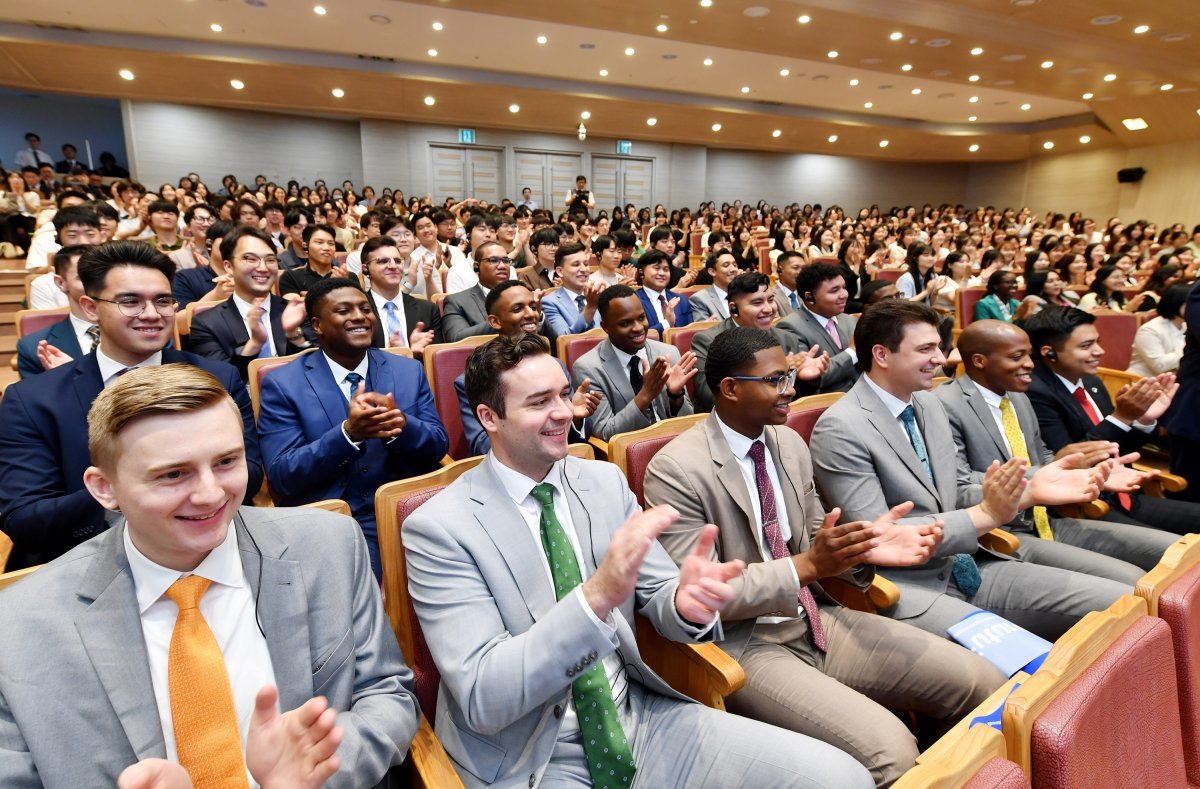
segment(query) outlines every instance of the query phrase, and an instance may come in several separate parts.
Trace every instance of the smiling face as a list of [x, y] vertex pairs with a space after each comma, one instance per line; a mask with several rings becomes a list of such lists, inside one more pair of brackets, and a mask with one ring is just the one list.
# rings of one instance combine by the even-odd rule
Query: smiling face
[[815, 313], [823, 317], [833, 317], [842, 314], [845, 310], [848, 299], [848, 294], [842, 275], [822, 281], [813, 294], [813, 301], [807, 305]]
[[589, 257], [586, 252], [581, 251], [564, 257], [556, 266], [561, 278], [562, 286], [576, 293], [582, 292], [590, 275]]
[[1017, 327], [1007, 326], [997, 328], [990, 352], [973, 354], [969, 362], [970, 377], [998, 395], [1007, 391], [1025, 392], [1031, 383], [1034, 366], [1032, 348], [1027, 335]]
[[[1047, 361], [1053, 369], [1069, 381], [1078, 381], [1086, 374], [1095, 374], [1098, 368], [1104, 351], [1099, 342], [1099, 332], [1094, 324], [1084, 324], [1076, 327], [1061, 349], [1057, 353], [1058, 359], [1057, 363]], [[1041, 349], [1044, 357], [1046, 349]]]
[[739, 272], [736, 260], [732, 253], [725, 252], [719, 255], [715, 263], [715, 267], [709, 269], [712, 277], [714, 286], [719, 287], [723, 292], [727, 290], [731, 281]]
[[378, 247], [363, 263], [368, 273], [372, 289], [387, 294], [393, 299], [403, 280], [404, 262], [397, 248], [389, 245]]
[[236, 294], [246, 301], [269, 297], [278, 273], [278, 260], [272, 247], [260, 239], [250, 236], [239, 237], [232, 260], [224, 260], [223, 264], [226, 272], [232, 276]]
[[364, 352], [371, 346], [375, 323], [375, 317], [366, 294], [357, 288], [343, 287], [332, 291], [318, 303], [311, 317], [311, 324], [319, 339], [321, 346], [336, 356], [353, 357]]
[[924, 322], [908, 323], [904, 328], [903, 338], [895, 352], [882, 345], [876, 345], [870, 349], [872, 356], [871, 377], [897, 397], [905, 399], [913, 392], [930, 390], [938, 368], [946, 361], [939, 347], [939, 335], [936, 327]]
[[540, 304], [535, 298], [533, 292], [526, 287], [514, 286], [506, 289], [501, 293], [488, 316], [488, 324], [501, 335], [510, 335], [524, 333], [537, 333], [541, 318]]
[[737, 324], [769, 331], [778, 311], [773, 297], [767, 287], [763, 286], [753, 293], [749, 294], [740, 294], [735, 298], [731, 300], [735, 309], [730, 309], [730, 315]]
[[[725, 379], [721, 385], [721, 396], [717, 401], [717, 411], [724, 417], [731, 412], [735, 413], [737, 422], [758, 428], [770, 425], [782, 425], [786, 423], [791, 400], [795, 395], [794, 385], [780, 394], [777, 386], [761, 380], [739, 380]], [[753, 358], [753, 363], [738, 371], [738, 375], [754, 377], [769, 377], [785, 375], [790, 371], [782, 347], [777, 346], [757, 351]]]
[[[150, 303], [153, 299], [172, 299], [171, 283], [162, 272], [145, 266], [121, 265], [109, 270], [97, 299], [84, 295], [80, 302], [88, 320], [100, 324], [103, 351], [110, 358], [127, 366], [138, 364], [163, 348], [171, 337], [175, 315], [162, 316]], [[138, 300], [143, 310], [132, 318], [123, 314], [114, 302], [123, 299]]]
[[601, 327], [607, 334], [609, 339], [615, 347], [630, 355], [637, 354], [645, 345], [649, 323], [640, 299], [635, 295], [611, 300], [608, 305], [606, 314], [602, 317]]
[[332, 265], [336, 250], [336, 242], [333, 236], [324, 230], [315, 230], [311, 234], [307, 243], [307, 248], [310, 264], [320, 266], [328, 266]]
[[477, 412], [483, 427], [488, 431], [495, 454], [506, 465], [536, 479], [542, 479], [553, 464], [567, 455], [568, 428], [573, 417], [570, 396], [570, 385], [559, 363], [547, 354], [539, 354], [525, 359], [502, 375], [501, 382], [506, 416], [501, 417], [485, 405], [480, 405]]

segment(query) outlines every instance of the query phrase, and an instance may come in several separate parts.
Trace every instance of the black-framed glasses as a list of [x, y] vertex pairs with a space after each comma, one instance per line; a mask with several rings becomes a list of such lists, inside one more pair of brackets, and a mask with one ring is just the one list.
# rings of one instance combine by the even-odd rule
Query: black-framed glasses
[[732, 380], [747, 381], [754, 381], [766, 383], [773, 385], [776, 389], [777, 393], [782, 394], [792, 388], [795, 382], [798, 371], [793, 368], [786, 373], [778, 375], [768, 376], [729, 376]]
[[123, 296], [114, 300], [94, 297], [94, 301], [110, 303], [116, 305], [119, 311], [127, 317], [138, 317], [144, 313], [146, 304], [149, 303], [158, 314], [165, 317], [175, 314], [179, 302], [171, 296], [159, 296], [148, 299], [140, 298], [136, 296]]
[[493, 265], [498, 265], [502, 264], [507, 265], [511, 265], [513, 261], [513, 258], [506, 256], [489, 256], [482, 259]]

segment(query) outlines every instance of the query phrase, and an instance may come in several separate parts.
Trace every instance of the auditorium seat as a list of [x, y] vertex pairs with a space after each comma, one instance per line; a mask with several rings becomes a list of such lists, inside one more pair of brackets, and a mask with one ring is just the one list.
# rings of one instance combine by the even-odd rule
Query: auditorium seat
[[1096, 319], [1095, 326], [1099, 333], [1101, 346], [1104, 350], [1101, 360], [1101, 367], [1123, 371], [1127, 369], [1131, 361], [1133, 343], [1138, 327], [1138, 319], [1133, 313], [1103, 309], [1092, 311]]
[[576, 361], [603, 341], [608, 336], [601, 328], [594, 328], [581, 333], [562, 335], [556, 338], [557, 357], [565, 364], [569, 372], [573, 372], [573, 366]]
[[314, 347], [291, 356], [263, 358], [250, 361], [248, 368], [248, 387], [251, 400], [253, 414], [257, 423], [260, 407], [261, 383], [264, 376], [273, 370], [316, 350]]
[[1146, 601], [1148, 614], [1162, 619], [1170, 626], [1174, 651], [1183, 737], [1183, 749], [1189, 785], [1200, 786], [1200, 535], [1190, 534], [1184, 536], [1166, 550], [1161, 562], [1136, 583], [1135, 594]]
[[[893, 785], [894, 789], [1030, 789], [1030, 781], [1020, 767], [1006, 758], [1004, 737], [998, 730], [986, 725], [977, 725], [956, 733], [952, 739], [950, 733], [934, 744], [943, 748], [936, 756], [923, 761], [919, 759], [917, 765], [908, 771]], [[922, 754], [923, 758], [935, 748]]]
[[12, 550], [13, 546], [12, 540], [4, 532], [0, 531], [0, 573], [4, 572], [7, 562]]
[[69, 313], [69, 307], [61, 307], [49, 309], [24, 309], [17, 311], [15, 318], [15, 331], [18, 338], [37, 332], [64, 319]]
[[956, 305], [955, 310], [955, 329], [963, 329], [974, 321], [974, 309], [979, 300], [987, 295], [987, 290], [985, 286], [970, 286], [968, 287], [960, 287], [955, 294]]
[[188, 304], [182, 313], [176, 312], [174, 323], [174, 333], [175, 349], [186, 350], [192, 322], [197, 315], [220, 305], [223, 302], [205, 302], [197, 301]]
[[1130, 787], [1183, 787], [1187, 785], [1174, 655], [1170, 629], [1165, 621], [1146, 615], [1146, 601], [1126, 594], [1104, 611], [1090, 612], [1058, 640], [1037, 672], [1010, 696], [1001, 715], [1009, 759], [1020, 765], [1038, 789], [1126, 789]]
[[666, 329], [663, 341], [676, 347], [681, 355], [690, 351], [693, 337], [700, 332], [717, 325], [720, 321], [697, 321], [681, 327], [672, 327]]
[[5, 573], [0, 573], [0, 591], [27, 576], [37, 570], [42, 565], [38, 565]]
[[896, 283], [903, 274], [906, 273], [907, 269], [879, 269], [870, 277], [874, 280], [885, 280]]
[[455, 460], [466, 458], [470, 453], [461, 419], [459, 402], [453, 381], [465, 370], [467, 359], [476, 348], [493, 339], [496, 335], [479, 335], [465, 338], [454, 343], [437, 343], [429, 345], [424, 349], [423, 358], [426, 375], [433, 395], [435, 407], [448, 435], [449, 443], [448, 456]]

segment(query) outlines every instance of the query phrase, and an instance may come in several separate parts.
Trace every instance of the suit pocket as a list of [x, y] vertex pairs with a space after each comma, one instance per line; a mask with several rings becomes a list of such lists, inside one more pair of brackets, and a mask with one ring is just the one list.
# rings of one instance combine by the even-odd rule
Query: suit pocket
[[339, 674], [341, 669], [354, 653], [353, 629], [348, 629], [334, 647], [319, 658], [313, 669], [313, 681], [314, 695], [324, 695], [323, 691], [330, 681]]

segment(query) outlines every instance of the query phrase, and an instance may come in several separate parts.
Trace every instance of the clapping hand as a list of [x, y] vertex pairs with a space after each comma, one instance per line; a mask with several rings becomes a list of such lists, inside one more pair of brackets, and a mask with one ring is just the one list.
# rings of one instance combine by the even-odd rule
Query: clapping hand
[[348, 418], [344, 424], [344, 429], [352, 441], [360, 442], [370, 438], [392, 439], [400, 434], [406, 425], [406, 417], [396, 406], [393, 396], [389, 393], [385, 395], [366, 391], [364, 382], [360, 382], [350, 402]]
[[324, 697], [313, 698], [297, 709], [282, 714], [276, 709], [277, 689], [269, 684], [258, 691], [250, 723], [246, 747], [247, 767], [255, 781], [264, 789], [319, 789], [340, 768], [340, 758], [335, 754], [345, 734], [341, 726], [336, 725], [337, 714]]
[[[435, 338], [435, 332], [431, 329], [426, 331], [424, 322], [418, 321], [414, 329], [409, 338], [409, 347], [415, 353], [423, 351], [423, 349], [433, 342]], [[391, 346], [403, 345], [402, 340], [398, 332], [392, 336]]]
[[712, 559], [718, 527], [708, 523], [703, 528], [695, 549], [684, 561], [680, 568], [679, 584], [675, 598], [676, 609], [682, 619], [695, 624], [708, 624], [735, 597], [735, 591], [728, 582], [741, 574], [745, 566], [743, 561], [717, 562]]
[[39, 341], [36, 352], [37, 357], [44, 370], [48, 370], [58, 367], [73, 361], [71, 357], [44, 339]]
[[602, 399], [602, 394], [598, 391], [591, 391], [591, 382], [589, 378], [584, 378], [580, 385], [575, 391], [571, 398], [573, 419], [579, 421], [591, 417], [595, 412]]
[[897, 522], [913, 509], [913, 502], [907, 501], [894, 507], [871, 524], [878, 535], [875, 539], [876, 545], [863, 555], [863, 562], [881, 566], [899, 567], [916, 566], [927, 562], [942, 539], [944, 522], [940, 520], [927, 524], [901, 524]]

